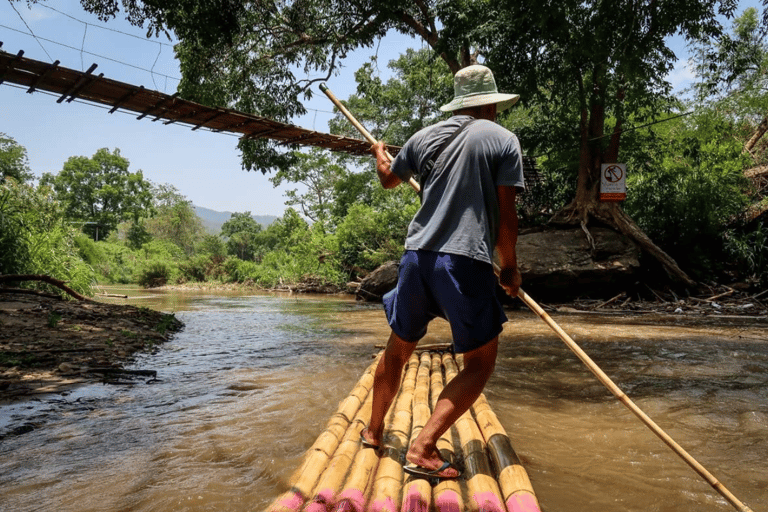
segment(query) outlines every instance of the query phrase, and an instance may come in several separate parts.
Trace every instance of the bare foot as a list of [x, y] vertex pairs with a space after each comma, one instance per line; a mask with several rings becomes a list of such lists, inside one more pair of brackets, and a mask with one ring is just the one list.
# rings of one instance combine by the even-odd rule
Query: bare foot
[[373, 434], [369, 428], [365, 426], [360, 433], [362, 442], [364, 447], [378, 449], [381, 444]]

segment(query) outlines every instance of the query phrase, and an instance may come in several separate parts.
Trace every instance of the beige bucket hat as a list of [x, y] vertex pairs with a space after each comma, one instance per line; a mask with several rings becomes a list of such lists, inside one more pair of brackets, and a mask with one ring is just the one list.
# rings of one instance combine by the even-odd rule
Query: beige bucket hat
[[449, 103], [440, 107], [440, 111], [449, 112], [465, 108], [497, 103], [497, 113], [505, 110], [515, 104], [519, 98], [519, 94], [506, 94], [498, 93], [494, 77], [490, 69], [481, 65], [472, 65], [459, 70], [454, 77], [454, 99]]

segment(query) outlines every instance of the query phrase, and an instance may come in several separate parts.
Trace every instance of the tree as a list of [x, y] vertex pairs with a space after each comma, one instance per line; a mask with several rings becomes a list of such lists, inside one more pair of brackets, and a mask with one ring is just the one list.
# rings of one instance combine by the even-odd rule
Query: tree
[[242, 260], [255, 260], [257, 253], [257, 246], [256, 242], [257, 236], [262, 230], [262, 226], [252, 217], [251, 212], [244, 212], [242, 213], [233, 213], [230, 218], [221, 226], [221, 235], [227, 238], [227, 247], [228, 253], [234, 255]]
[[[180, 15], [187, 7], [174, 2], [159, 0], [151, 4], [167, 15], [151, 19], [181, 33], [177, 49], [183, 77], [179, 92], [185, 97], [209, 105], [228, 106], [283, 121], [305, 112], [301, 100], [312, 96], [312, 85], [333, 76], [344, 57], [354, 49], [370, 46], [390, 30], [420, 38], [444, 61], [452, 73], [483, 58], [495, 72], [501, 89], [521, 91], [529, 102], [538, 102], [553, 128], [540, 147], [546, 152], [569, 152], [577, 154], [577, 185], [575, 198], [555, 219], [564, 222], [580, 224], [588, 235], [588, 223], [591, 218], [610, 225], [636, 240], [646, 251], [661, 261], [672, 276], [688, 285], [694, 282], [634, 224], [617, 203], [599, 203], [600, 164], [617, 161], [626, 124], [655, 118], [660, 98], [669, 96], [670, 84], [665, 80], [676, 58], [664, 39], [677, 33], [689, 38], [705, 34], [716, 36], [722, 31], [717, 15], [730, 16], [735, 8], [735, 0], [590, 0], [539, 1], [435, 0], [368, 2], [357, 0], [314, 0], [261, 4], [248, 3], [242, 10], [232, 11], [236, 23], [227, 25], [227, 38], [209, 43], [193, 34], [206, 31], [198, 17]], [[245, 139], [240, 142], [245, 169], [285, 168], [291, 159], [291, 153], [281, 153], [276, 145], [263, 139]], [[82, 0], [88, 10], [99, 4], [114, 4], [116, 0]]]
[[19, 183], [23, 183], [29, 181], [34, 177], [29, 167], [26, 148], [20, 145], [12, 138], [3, 133], [0, 133], [0, 183], [3, 183], [7, 178], [11, 178]]
[[71, 157], [66, 161], [61, 171], [55, 175], [48, 173], [44, 174], [40, 184], [50, 185], [64, 206], [66, 218], [71, 222], [79, 222], [83, 224], [83, 231], [98, 239], [105, 238], [121, 221], [136, 220], [142, 215], [146, 215], [151, 205], [150, 183], [144, 180], [141, 170], [131, 174], [128, 170], [129, 161], [120, 155], [119, 148], [111, 152], [105, 148], [101, 148], [90, 158], [82, 156]]
[[189, 256], [193, 254], [197, 243], [203, 238], [205, 230], [200, 219], [196, 214], [191, 202], [177, 190], [174, 186], [166, 184], [153, 186], [152, 192], [154, 215], [144, 222], [147, 231], [153, 239], [173, 243], [181, 249], [185, 255]]
[[279, 169], [269, 181], [276, 187], [285, 182], [302, 184], [307, 190], [302, 194], [296, 189], [286, 191], [287, 200], [286, 205], [300, 207], [303, 214], [312, 221], [324, 226], [329, 222], [332, 200], [335, 184], [347, 174], [346, 168], [337, 163], [338, 158], [326, 152], [313, 147], [308, 153], [296, 153], [296, 163], [285, 169]]
[[662, 4], [652, 0], [590, 1], [569, 0], [534, 4], [509, 0], [498, 4], [497, 18], [486, 31], [487, 38], [479, 42], [490, 66], [498, 73], [499, 85], [505, 89], [516, 88], [526, 95], [525, 99], [542, 105], [545, 118], [550, 119], [553, 136], [542, 139], [539, 150], [546, 153], [571, 153], [578, 147], [577, 184], [575, 199], [555, 216], [555, 221], [580, 224], [586, 231], [590, 219], [610, 225], [637, 241], [645, 251], [658, 259], [673, 278], [689, 285], [694, 284], [674, 261], [647, 237], [617, 203], [600, 203], [599, 196], [601, 164], [618, 162], [624, 132], [630, 123], [638, 124], [654, 120], [660, 113], [659, 108], [669, 104], [671, 87], [666, 78], [676, 57], [666, 42], [669, 36], [680, 34], [690, 39], [706, 34], [716, 38], [722, 31], [717, 15], [731, 16], [736, 3], [729, 0], [671, 0]]
[[697, 78], [694, 88], [696, 103], [715, 107], [742, 121], [752, 130], [744, 145], [743, 151], [752, 155], [756, 163], [761, 163], [753, 151], [760, 140], [768, 130], [768, 81], [765, 76], [768, 71], [768, 48], [759, 25], [758, 11], [754, 8], [749, 8], [733, 21], [732, 31], [717, 38], [702, 36], [693, 43], [693, 56]]

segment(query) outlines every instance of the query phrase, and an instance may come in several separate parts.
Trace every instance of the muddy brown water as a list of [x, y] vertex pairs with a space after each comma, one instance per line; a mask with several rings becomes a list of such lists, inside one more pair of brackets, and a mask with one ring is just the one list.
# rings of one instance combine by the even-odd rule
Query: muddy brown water
[[[288, 479], [341, 400], [345, 398], [389, 333], [380, 308], [336, 297], [200, 292], [148, 292], [130, 290], [129, 302], [174, 312], [187, 326], [155, 354], [141, 356], [132, 368], [157, 370], [160, 382], [120, 386], [86, 385], [65, 393], [0, 407], [0, 511], [260, 511], [286, 489]], [[734, 509], [623, 406], [596, 380], [543, 322], [526, 310], [513, 310], [502, 334], [497, 369], [485, 392], [526, 468], [544, 512], [726, 511]], [[646, 413], [755, 512], [768, 512], [768, 328], [760, 320], [697, 319], [552, 314], [556, 321]], [[443, 322], [433, 324], [424, 343], [447, 341], [449, 331]]]

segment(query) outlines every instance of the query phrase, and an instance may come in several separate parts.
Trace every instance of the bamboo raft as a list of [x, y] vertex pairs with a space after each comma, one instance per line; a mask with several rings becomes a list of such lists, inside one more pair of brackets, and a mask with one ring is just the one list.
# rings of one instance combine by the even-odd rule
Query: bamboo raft
[[403, 466], [409, 441], [421, 431], [445, 383], [451, 380], [462, 366], [462, 357], [453, 355], [447, 348], [425, 348], [414, 353], [404, 371], [400, 389], [386, 420], [383, 446], [380, 453], [361, 447], [360, 432], [367, 423], [371, 413], [373, 376], [380, 353], [330, 419], [324, 431], [306, 453], [302, 463], [289, 480], [289, 489], [268, 507], [267, 512], [433, 512], [541, 512], [527, 473], [514, 452], [508, 436], [482, 394], [475, 403], [437, 443], [443, 459], [455, 462], [464, 471], [460, 479], [437, 482], [404, 474]]

